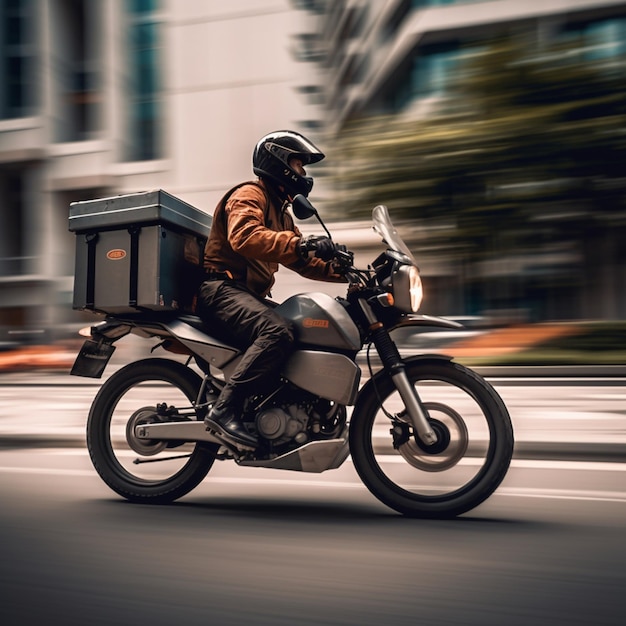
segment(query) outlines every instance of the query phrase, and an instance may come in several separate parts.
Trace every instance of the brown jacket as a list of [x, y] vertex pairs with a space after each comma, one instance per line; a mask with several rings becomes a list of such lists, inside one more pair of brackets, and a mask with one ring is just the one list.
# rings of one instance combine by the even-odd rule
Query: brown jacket
[[301, 235], [285, 205], [279, 207], [277, 198], [271, 194], [263, 180], [243, 184], [232, 189], [223, 197], [214, 212], [210, 234], [204, 251], [204, 268], [208, 271], [230, 272], [235, 280], [242, 282], [253, 292], [262, 297], [268, 295], [275, 281], [274, 276], [280, 263], [307, 278], [341, 283], [345, 278], [333, 272], [332, 264], [316, 258], [303, 261], [298, 252]]

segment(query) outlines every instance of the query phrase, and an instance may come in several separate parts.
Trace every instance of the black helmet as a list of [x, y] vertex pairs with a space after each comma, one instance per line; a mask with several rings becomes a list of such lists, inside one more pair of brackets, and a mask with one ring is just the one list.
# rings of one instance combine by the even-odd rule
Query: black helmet
[[307, 197], [313, 186], [313, 178], [309, 176], [301, 176], [292, 169], [289, 164], [289, 159], [295, 156], [301, 159], [304, 165], [321, 161], [325, 155], [311, 142], [300, 134], [294, 131], [275, 131], [264, 136], [256, 145], [253, 155], [253, 171], [257, 176], [270, 178], [275, 183], [285, 188], [288, 194], [293, 197], [299, 193]]

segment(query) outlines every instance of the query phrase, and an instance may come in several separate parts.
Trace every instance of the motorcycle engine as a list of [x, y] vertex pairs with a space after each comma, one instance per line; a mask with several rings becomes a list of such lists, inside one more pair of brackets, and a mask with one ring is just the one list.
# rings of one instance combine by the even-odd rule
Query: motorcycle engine
[[282, 408], [276, 406], [262, 411], [257, 414], [255, 420], [256, 427], [259, 434], [266, 439], [271, 441], [276, 444], [280, 444], [288, 442], [292, 440], [299, 444], [305, 443], [308, 439], [306, 431], [308, 420], [307, 413], [300, 407], [296, 405], [290, 405]]

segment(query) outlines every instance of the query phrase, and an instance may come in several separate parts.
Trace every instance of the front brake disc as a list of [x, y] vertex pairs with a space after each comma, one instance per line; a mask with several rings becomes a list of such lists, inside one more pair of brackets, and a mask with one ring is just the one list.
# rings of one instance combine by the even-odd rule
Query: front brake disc
[[447, 405], [434, 402], [426, 402], [424, 408], [428, 414], [430, 423], [438, 437], [438, 442], [429, 447], [421, 442], [415, 434], [399, 445], [398, 450], [404, 459], [413, 466], [421, 470], [431, 472], [439, 472], [444, 471], [456, 465], [465, 454], [468, 446], [468, 433], [466, 425], [460, 414]]

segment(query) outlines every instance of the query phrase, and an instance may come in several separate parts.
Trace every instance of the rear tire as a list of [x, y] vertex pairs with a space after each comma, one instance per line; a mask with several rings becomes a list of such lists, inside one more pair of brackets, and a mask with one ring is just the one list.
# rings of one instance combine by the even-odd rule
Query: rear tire
[[[475, 508], [493, 493], [506, 475], [513, 454], [513, 430], [508, 412], [500, 397], [490, 384], [468, 368], [448, 360], [416, 357], [405, 361], [408, 380], [416, 386], [440, 441], [430, 449], [419, 441], [402, 413], [404, 408], [390, 376], [382, 372], [372, 379], [357, 402], [350, 425], [350, 449], [355, 468], [364, 483], [374, 496], [391, 508], [407, 516], [427, 518], [450, 518]], [[381, 408], [381, 403], [397, 417], [391, 422]]]
[[114, 491], [129, 501], [160, 504], [171, 502], [187, 494], [203, 480], [215, 460], [216, 445], [192, 443], [139, 442], [133, 439], [134, 427], [144, 420], [148, 422], [156, 412], [157, 405], [163, 403], [186, 411], [183, 419], [203, 419], [191, 406], [196, 399], [202, 378], [181, 363], [165, 359], [146, 359], [127, 365], [112, 375], [101, 387], [91, 407], [87, 425], [87, 445], [93, 465], [104, 482]]

